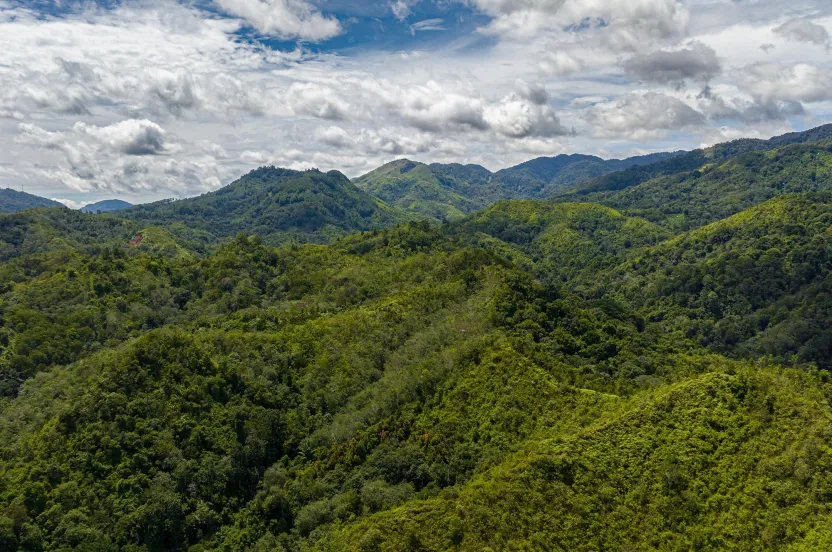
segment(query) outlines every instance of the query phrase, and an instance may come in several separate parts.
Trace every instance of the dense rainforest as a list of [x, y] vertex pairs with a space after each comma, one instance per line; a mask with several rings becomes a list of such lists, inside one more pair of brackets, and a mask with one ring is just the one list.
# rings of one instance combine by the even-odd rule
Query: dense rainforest
[[[0, 215], [0, 551], [230, 551], [660, 550], [815, 551], [832, 547], [832, 157], [828, 127], [765, 141], [738, 141], [703, 150], [604, 163], [586, 155], [536, 160], [517, 169], [540, 184], [524, 188], [478, 166], [394, 162], [352, 183], [340, 173], [261, 168], [213, 194], [92, 215], [63, 208], [41, 208]], [[569, 189], [544, 200], [506, 190], [560, 190], [559, 177]]]

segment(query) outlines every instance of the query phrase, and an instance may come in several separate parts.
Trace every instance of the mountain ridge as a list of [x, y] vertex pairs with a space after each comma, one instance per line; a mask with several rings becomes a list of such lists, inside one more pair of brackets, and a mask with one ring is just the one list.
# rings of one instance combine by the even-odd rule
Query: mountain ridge
[[136, 206], [119, 212], [119, 216], [140, 222], [143, 226], [162, 226], [184, 239], [205, 246], [218, 239], [228, 239], [241, 232], [261, 235], [266, 242], [275, 244], [290, 241], [324, 243], [353, 232], [380, 228], [407, 220], [407, 215], [366, 194], [354, 186], [347, 177], [337, 171], [323, 173], [317, 170], [295, 171], [271, 166], [255, 169], [223, 188], [197, 197], [179, 200], [169, 200]]
[[605, 160], [599, 157], [581, 154], [561, 155], [554, 157], [540, 157], [493, 173], [480, 165], [468, 164], [427, 164], [404, 159], [395, 160], [353, 180], [359, 188], [390, 204], [436, 220], [457, 219], [501, 200], [514, 199], [540, 199], [549, 195], [554, 191], [588, 179], [599, 174], [604, 174], [634, 165], [646, 164], [682, 154], [680, 152], [663, 152], [643, 156]]
[[64, 205], [56, 201], [9, 188], [0, 189], [0, 213], [12, 213], [28, 209], [43, 207], [58, 207], [65, 208]]

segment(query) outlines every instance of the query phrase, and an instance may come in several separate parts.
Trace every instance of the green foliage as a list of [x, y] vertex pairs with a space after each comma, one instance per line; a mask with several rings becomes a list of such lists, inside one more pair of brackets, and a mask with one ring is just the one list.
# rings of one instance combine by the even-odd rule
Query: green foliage
[[426, 501], [417, 501], [349, 526], [318, 546], [318, 550], [553, 550], [574, 551], [615, 550], [820, 550], [820, 543], [829, 542], [830, 530], [825, 520], [832, 487], [832, 449], [829, 444], [832, 419], [826, 396], [815, 389], [829, 390], [828, 376], [745, 366], [727, 366], [727, 372], [708, 374], [637, 397], [623, 408], [614, 409], [586, 428], [569, 433], [547, 428], [520, 452], [457, 490]]
[[722, 219], [782, 194], [824, 191], [832, 190], [832, 145], [822, 143], [794, 145], [768, 152], [759, 152], [740, 155], [721, 165], [709, 165], [692, 172], [654, 179], [614, 194], [589, 195], [586, 199], [600, 202], [632, 215], [644, 217], [674, 230], [687, 230]]
[[557, 195], [565, 200], [590, 201], [597, 201], [609, 194], [642, 184], [653, 179], [666, 179], [674, 176], [681, 178], [710, 165], [719, 165], [736, 156], [754, 152], [765, 152], [792, 145], [825, 141], [832, 138], [832, 125], [826, 125], [803, 132], [786, 134], [768, 140], [742, 139], [717, 145], [703, 150], [697, 150], [655, 162], [631, 167], [608, 174], [581, 184], [574, 189]]
[[204, 249], [219, 239], [233, 237], [240, 233], [260, 235], [265, 242], [271, 244], [298, 243], [325, 243], [354, 232], [390, 226], [408, 219], [405, 214], [379, 202], [356, 188], [340, 173], [333, 171], [325, 174], [315, 170], [302, 172], [264, 167], [251, 172], [232, 184], [217, 191], [194, 198], [175, 201], [171, 200], [138, 206], [119, 212], [119, 215], [137, 221], [143, 226], [162, 226], [194, 247]]
[[0, 214], [0, 262], [33, 253], [43, 253], [69, 247], [86, 251], [95, 251], [106, 245], [128, 242], [140, 228], [133, 222], [108, 216], [94, 217], [64, 208], [65, 209], [37, 209], [11, 214]]
[[[769, 183], [789, 175], [781, 191], [822, 189], [830, 163], [824, 142], [768, 148], [823, 135], [821, 129], [771, 142], [736, 142], [705, 151], [711, 165], [627, 187], [608, 198], [650, 198], [668, 209], [659, 215], [634, 203], [621, 210], [598, 204], [504, 201], [449, 223], [397, 222], [420, 213], [443, 218], [469, 212], [473, 196], [490, 203], [497, 177], [477, 166], [393, 163], [364, 183], [411, 214], [372, 198], [337, 174], [260, 169], [214, 195], [129, 209], [122, 218], [45, 208], [0, 216], [0, 550], [158, 552], [352, 550], [826, 550], [832, 501], [832, 382], [828, 373], [832, 333], [832, 196], [810, 192], [771, 198]], [[539, 159], [520, 167], [527, 191], [599, 169], [593, 157]], [[682, 230], [742, 209], [741, 213], [707, 226]]]
[[501, 200], [514, 199], [539, 199], [550, 196], [556, 190], [578, 184], [593, 177], [630, 167], [646, 164], [677, 155], [672, 153], [661, 153], [621, 160], [603, 160], [597, 157], [582, 155], [564, 155], [538, 158], [514, 167], [493, 173], [478, 165], [442, 164], [427, 165], [406, 160], [395, 161], [355, 180], [356, 186], [387, 203], [436, 220], [455, 220]]
[[60, 203], [55, 201], [30, 194], [21, 191], [17, 191], [10, 188], [0, 189], [0, 213], [13, 213], [28, 209], [46, 207], [57, 207], [63, 209], [67, 209]]
[[677, 156], [680, 152], [675, 153], [659, 153], [620, 160], [616, 159], [606, 160], [593, 156], [576, 154], [551, 157], [541, 157], [495, 173], [494, 181], [506, 191], [505, 199], [544, 199], [561, 190], [573, 187], [600, 176], [634, 167], [639, 167]]
[[832, 309], [832, 197], [828, 193], [781, 197], [725, 220], [688, 233], [640, 253], [598, 280], [596, 294], [606, 292], [618, 300], [630, 304], [647, 319], [680, 338], [693, 338], [703, 345], [723, 354], [746, 357], [770, 355], [780, 363], [813, 363], [826, 369], [832, 368]]
[[643, 219], [624, 216], [612, 209], [593, 204], [557, 204], [529, 201], [512, 201], [499, 203], [447, 227], [446, 231], [462, 240], [496, 252], [527, 270], [534, 271], [539, 278], [551, 282], [581, 281], [578, 274], [585, 274], [587, 282], [593, 280], [593, 272], [604, 267], [612, 267], [625, 258], [632, 250], [659, 242], [668, 236], [668, 232]]
[[491, 173], [482, 167], [471, 165], [427, 165], [399, 159], [353, 181], [357, 187], [391, 205], [437, 220], [458, 219], [493, 202], [503, 198], [503, 191], [498, 187], [490, 184]]
[[[630, 363], [658, 345], [643, 342], [634, 322], [617, 320], [553, 288], [543, 287], [491, 254], [444, 238], [436, 227], [421, 223], [355, 236], [330, 247], [308, 246], [274, 250], [242, 235], [206, 259], [165, 259], [117, 249], [74, 260], [86, 278], [108, 278], [103, 295], [48, 295], [47, 289], [62, 290], [71, 280], [55, 268], [14, 287], [14, 306], [24, 299], [64, 314], [31, 323], [44, 343], [38, 349], [75, 355], [41, 363], [13, 400], [5, 404], [0, 419], [0, 511], [9, 512], [4, 538], [48, 549], [74, 548], [176, 550], [198, 545], [206, 549], [248, 550], [271, 540], [291, 549], [323, 539], [333, 525], [348, 523], [416, 499], [429, 498], [501, 463], [544, 423], [582, 428], [614, 397], [575, 389], [573, 382], [602, 389], [633, 389]], [[83, 305], [95, 313], [111, 298], [131, 306], [78, 343], [107, 339], [98, 350], [75, 350], [59, 328], [79, 329], [70, 317]], [[155, 326], [136, 327], [141, 305], [158, 318]], [[35, 337], [25, 328], [11, 339], [11, 351], [30, 360], [15, 344]]]

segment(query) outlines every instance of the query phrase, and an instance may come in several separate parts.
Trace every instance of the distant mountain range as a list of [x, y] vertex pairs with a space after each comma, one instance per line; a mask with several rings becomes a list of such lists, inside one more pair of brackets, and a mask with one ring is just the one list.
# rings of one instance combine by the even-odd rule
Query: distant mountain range
[[259, 168], [221, 190], [195, 198], [135, 206], [104, 217], [67, 209], [29, 209], [0, 217], [0, 550], [133, 550], [137, 551], [292, 550], [297, 552], [499, 550], [830, 550], [832, 542], [832, 429], [832, 125], [765, 141], [742, 140], [682, 154], [624, 161], [621, 170], [582, 179], [600, 166], [585, 155], [540, 159], [497, 174], [471, 165], [427, 165], [399, 160], [353, 182], [339, 173]]
[[131, 203], [116, 199], [111, 200], [104, 200], [82, 207], [80, 210], [85, 213], [99, 213], [117, 211], [123, 210], [133, 206]]
[[[107, 200], [83, 207], [84, 213], [113, 212], [142, 226], [161, 226], [183, 242], [199, 249], [241, 233], [258, 234], [268, 243], [304, 242], [327, 243], [353, 232], [379, 229], [412, 219], [458, 220], [503, 200], [549, 200], [557, 202], [595, 202], [674, 230], [684, 230], [728, 216], [783, 193], [828, 190], [827, 159], [832, 138], [832, 124], [804, 132], [792, 133], [766, 140], [743, 139], [689, 152], [678, 151], [614, 160], [579, 154], [542, 157], [493, 173], [480, 165], [426, 164], [405, 159], [394, 161], [351, 181], [340, 172], [296, 171], [263, 166], [220, 190], [194, 198], [162, 201], [135, 207], [121, 200]], [[33, 207], [57, 207], [57, 202], [11, 190], [1, 190], [0, 212], [12, 212]]]
[[456, 219], [500, 200], [511, 199], [542, 199], [564, 189], [602, 175], [628, 168], [646, 165], [678, 156], [685, 152], [659, 153], [620, 160], [605, 160], [598, 157], [578, 154], [539, 158], [493, 173], [478, 165], [442, 164], [428, 165], [404, 159], [391, 162], [353, 181], [360, 189], [394, 206], [436, 219]]

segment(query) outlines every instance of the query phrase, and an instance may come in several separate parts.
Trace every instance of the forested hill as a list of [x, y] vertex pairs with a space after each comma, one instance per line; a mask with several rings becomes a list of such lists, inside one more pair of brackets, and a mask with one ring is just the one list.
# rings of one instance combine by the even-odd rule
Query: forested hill
[[230, 238], [241, 232], [260, 235], [266, 243], [276, 244], [293, 241], [303, 243], [323, 243], [354, 232], [389, 226], [408, 219], [406, 213], [386, 205], [356, 188], [345, 176], [336, 171], [325, 173], [315, 170], [301, 172], [271, 167], [263, 167], [251, 172], [224, 188], [195, 198], [159, 202], [137, 206], [118, 212], [120, 216], [139, 222], [143, 226], [163, 226], [181, 238], [195, 244], [209, 244], [219, 238]]
[[591, 200], [594, 194], [619, 191], [645, 182], [655, 178], [687, 173], [710, 165], [719, 164], [731, 158], [745, 153], [769, 151], [789, 145], [819, 142], [832, 139], [832, 123], [802, 132], [791, 133], [765, 140], [753, 139], [741, 139], [716, 145], [710, 148], [693, 151], [648, 164], [640, 165], [611, 173], [582, 183], [566, 193], [558, 192], [559, 195], [580, 196], [584, 201]]
[[485, 168], [474, 165], [428, 165], [407, 160], [399, 160], [387, 164], [355, 180], [354, 184], [363, 191], [387, 203], [411, 212], [437, 220], [456, 219], [504, 198], [503, 190], [491, 182], [491, 173]]
[[[495, 178], [479, 166], [395, 163], [379, 170], [373, 183], [394, 203], [413, 201], [455, 221], [412, 220], [422, 209], [391, 206], [354, 186], [342, 174], [263, 168], [210, 195], [96, 215], [63, 209], [32, 209], [0, 216], [0, 552], [271, 552], [548, 550], [590, 552], [601, 550], [814, 551], [832, 548], [832, 191], [828, 191], [832, 150], [821, 129], [813, 142], [786, 137], [774, 148], [722, 145], [736, 153], [615, 191], [566, 198], [602, 201], [499, 200], [471, 213], [462, 191], [489, 190]], [[421, 179], [398, 190], [395, 179], [412, 173]], [[546, 178], [545, 164], [525, 167]]]
[[597, 176], [630, 167], [647, 164], [679, 155], [684, 152], [670, 153], [659, 153], [620, 160], [604, 160], [598, 157], [578, 154], [538, 158], [511, 168], [492, 173], [480, 165], [438, 164], [428, 165], [407, 160], [396, 160], [354, 180], [357, 187], [390, 204], [435, 220], [456, 219], [501, 200], [510, 199], [542, 199], [561, 189], [586, 181]]
[[621, 190], [586, 193], [586, 188], [556, 197], [556, 201], [598, 202], [628, 214], [643, 217], [675, 230], [688, 230], [722, 219], [782, 194], [832, 190], [832, 138], [823, 141], [788, 145], [770, 150], [745, 153], [720, 161], [717, 155], [706, 157], [702, 165], [681, 169], [675, 173], [657, 177]]
[[615, 159], [605, 160], [595, 156], [577, 154], [538, 158], [498, 172], [494, 174], [494, 181], [505, 191], [504, 196], [508, 199], [542, 199], [550, 196], [560, 190], [572, 187], [599, 176], [633, 167], [639, 167], [680, 156], [685, 152], [662, 152], [648, 155], [632, 157], [625, 159]]
[[96, 213], [116, 211], [127, 209], [133, 205], [129, 203], [118, 199], [114, 200], [103, 200], [83, 207], [80, 211], [87, 213]]
[[0, 189], [0, 213], [12, 213], [28, 209], [42, 207], [65, 207], [61, 203], [48, 199], [8, 188]]
[[[828, 211], [823, 199], [798, 197], [655, 246], [661, 230], [643, 221], [640, 230], [608, 208], [551, 205], [535, 214], [531, 204], [514, 214], [580, 233], [599, 246], [576, 257], [563, 285], [542, 285], [529, 271], [424, 222], [351, 236], [333, 245], [272, 248], [242, 234], [206, 258], [170, 258], [119, 245], [88, 251], [63, 249], [25, 255], [2, 265], [18, 274], [0, 302], [3, 373], [18, 369], [22, 387], [0, 404], [0, 542], [8, 550], [436, 550], [558, 546], [562, 550], [701, 548], [707, 549], [814, 550], [832, 537], [828, 524], [831, 448], [827, 445], [832, 389], [828, 376], [803, 363], [787, 370], [756, 356], [738, 340], [718, 344], [738, 362], [710, 354], [696, 332], [678, 323], [684, 315], [696, 325], [715, 322], [691, 316], [700, 306], [683, 304], [690, 290], [674, 258], [691, 250], [691, 264], [728, 263], [701, 297], [735, 287], [738, 298], [758, 294], [760, 303], [799, 292], [811, 266], [826, 274]], [[760, 250], [779, 249], [762, 267], [772, 276], [760, 283], [753, 264], [732, 256], [758, 241]], [[569, 291], [585, 261], [602, 295]], [[546, 230], [511, 240], [518, 244], [535, 243], [546, 257]], [[641, 241], [607, 247], [619, 232], [646, 237]], [[483, 234], [493, 214], [475, 223]], [[607, 257], [616, 267], [609, 269], [595, 257]]]

